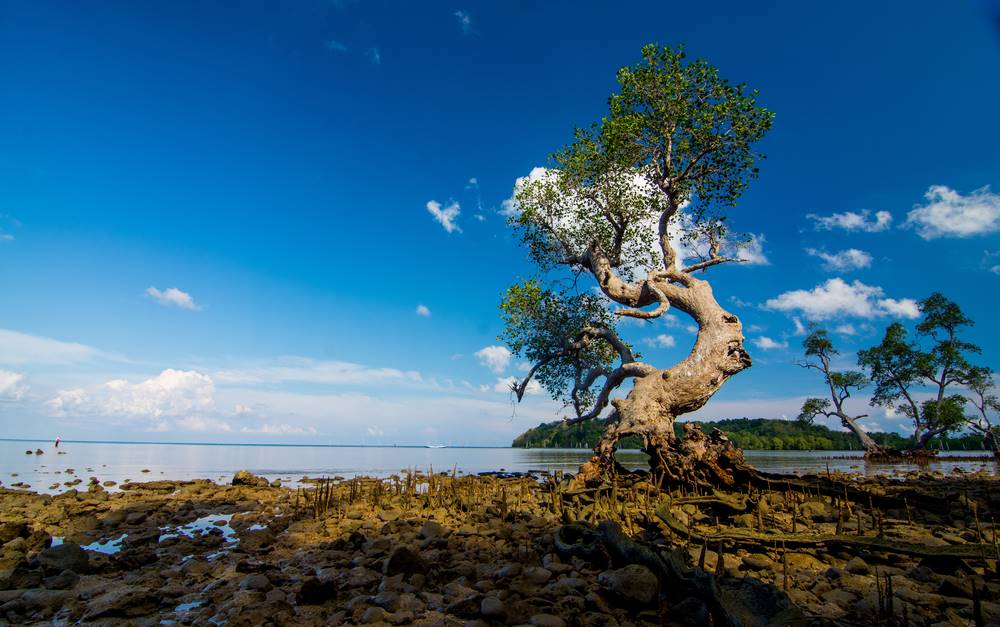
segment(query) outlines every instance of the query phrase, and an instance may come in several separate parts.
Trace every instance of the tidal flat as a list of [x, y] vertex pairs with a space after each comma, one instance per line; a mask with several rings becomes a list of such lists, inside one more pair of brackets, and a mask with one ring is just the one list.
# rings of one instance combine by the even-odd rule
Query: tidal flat
[[963, 625], [1000, 623], [997, 528], [1000, 483], [983, 473], [944, 477], [925, 475], [902, 481], [835, 474], [785, 478], [749, 470], [731, 490], [658, 488], [639, 475], [600, 486], [574, 489], [562, 473], [517, 476], [402, 473], [388, 477], [305, 480], [306, 487], [285, 488], [248, 473], [238, 473], [228, 486], [205, 480], [126, 483], [109, 492], [97, 481], [53, 495], [5, 489], [0, 494], [0, 624], [191, 625], [386, 624], [449, 625], [706, 625], [710, 624]]

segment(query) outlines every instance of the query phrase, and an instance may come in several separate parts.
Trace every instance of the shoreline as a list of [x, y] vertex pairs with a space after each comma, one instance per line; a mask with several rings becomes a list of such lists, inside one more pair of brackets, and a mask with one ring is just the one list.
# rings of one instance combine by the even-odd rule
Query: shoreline
[[[54, 496], [0, 488], [0, 618], [16, 624], [80, 620], [89, 624], [201, 624], [211, 621], [235, 625], [264, 623], [491, 624], [531, 623], [537, 625], [705, 624], [709, 614], [834, 621], [870, 620], [879, 611], [886, 576], [893, 582], [896, 613], [906, 612], [912, 624], [968, 624], [975, 606], [991, 621], [999, 621], [995, 511], [1000, 481], [980, 475], [898, 482], [850, 477], [851, 501], [819, 495], [826, 483], [847, 478], [785, 478], [761, 474], [763, 481], [785, 484], [719, 500], [707, 494], [658, 493], [646, 483], [627, 482], [603, 489], [570, 491], [557, 472], [546, 481], [515, 477], [406, 473], [391, 477], [321, 480], [307, 489], [278, 487], [250, 474], [237, 476], [245, 485], [220, 485], [207, 480], [130, 483], [111, 493], [97, 483]], [[895, 553], [879, 544], [884, 540], [902, 546], [922, 546], [943, 556], [987, 545], [991, 554], [981, 558], [929, 558]], [[651, 550], [685, 578], [668, 582], [652, 563], [615, 558], [616, 551], [640, 555]], [[764, 531], [784, 537], [785, 550], [752, 539]], [[832, 534], [869, 547], [862, 550], [824, 538]], [[723, 596], [716, 598], [698, 586], [707, 581]], [[677, 597], [678, 584], [694, 587]], [[813, 547], [802, 538], [822, 540]]]

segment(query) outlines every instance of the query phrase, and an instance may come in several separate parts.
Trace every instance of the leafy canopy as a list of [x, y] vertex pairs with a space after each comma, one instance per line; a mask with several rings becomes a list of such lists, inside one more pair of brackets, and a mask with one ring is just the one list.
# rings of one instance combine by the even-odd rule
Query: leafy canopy
[[[663, 258], [657, 242], [659, 218], [664, 214], [679, 230], [677, 241], [693, 246], [698, 241], [726, 237], [726, 220], [720, 209], [734, 205], [758, 170], [755, 162], [763, 156], [750, 147], [771, 128], [773, 114], [756, 103], [757, 92], [721, 79], [718, 70], [703, 60], [687, 61], [682, 48], [644, 46], [642, 63], [618, 71], [619, 92], [609, 98], [609, 114], [590, 128], [575, 130], [575, 141], [552, 155], [553, 168], [539, 169], [520, 181], [515, 193], [518, 211], [512, 218], [537, 265], [546, 269], [558, 264], [577, 265], [588, 248], [595, 244], [610, 260], [612, 265], [628, 273], [662, 267]], [[682, 218], [677, 209], [690, 202], [693, 208]]]

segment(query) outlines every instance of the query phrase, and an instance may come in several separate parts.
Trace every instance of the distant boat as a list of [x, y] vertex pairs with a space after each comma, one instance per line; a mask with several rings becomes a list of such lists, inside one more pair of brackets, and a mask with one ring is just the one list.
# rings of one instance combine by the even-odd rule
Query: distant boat
[[447, 446], [442, 444], [436, 445], [426, 444], [424, 448], [437, 449], [447, 448]]

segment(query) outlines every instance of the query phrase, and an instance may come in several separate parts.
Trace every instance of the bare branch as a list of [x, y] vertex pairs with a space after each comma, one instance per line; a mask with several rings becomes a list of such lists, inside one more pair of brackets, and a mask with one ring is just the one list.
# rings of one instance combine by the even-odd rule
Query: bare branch
[[574, 424], [597, 418], [609, 402], [610, 394], [628, 378], [641, 377], [659, 372], [655, 367], [639, 362], [633, 362], [624, 365], [607, 375], [607, 379], [590, 412], [564, 421], [568, 424]]
[[725, 263], [742, 263], [748, 261], [744, 259], [720, 256], [717, 256], [691, 265], [684, 268], [682, 271], [686, 273], [691, 273]]
[[541, 360], [532, 366], [523, 380], [519, 383], [516, 381], [510, 384], [511, 391], [515, 393], [518, 402], [521, 401], [529, 383], [536, 371], [557, 357], [559, 355], [552, 355]]

